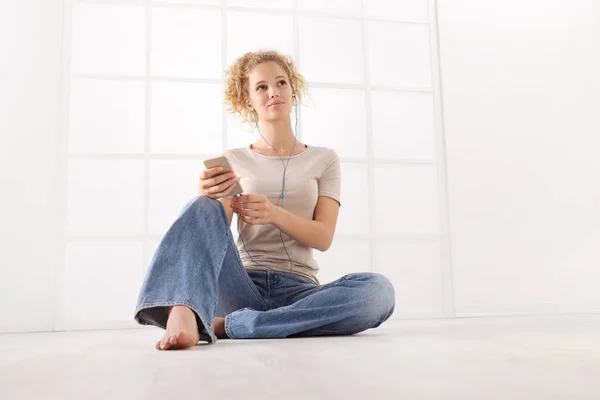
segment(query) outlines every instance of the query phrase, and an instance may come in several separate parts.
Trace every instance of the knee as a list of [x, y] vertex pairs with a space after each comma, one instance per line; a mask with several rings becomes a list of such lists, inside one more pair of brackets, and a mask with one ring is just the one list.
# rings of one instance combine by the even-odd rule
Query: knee
[[395, 307], [395, 291], [393, 285], [389, 279], [383, 275], [376, 273], [363, 273], [359, 274], [351, 274], [346, 276], [346, 279], [353, 280], [357, 282], [361, 282], [362, 294], [362, 312], [356, 314], [362, 316], [371, 327], [377, 327], [391, 316]]
[[186, 211], [203, 212], [203, 213], [210, 212], [219, 212], [219, 207], [222, 206], [220, 202], [203, 195], [201, 195], [193, 198], [188, 201], [182, 208], [179, 214], [181, 217]]
[[392, 283], [388, 278], [381, 274], [373, 273], [371, 278], [372, 282], [372, 289], [377, 295], [373, 296], [372, 305], [378, 317], [380, 317], [382, 322], [390, 317], [395, 307], [395, 290]]

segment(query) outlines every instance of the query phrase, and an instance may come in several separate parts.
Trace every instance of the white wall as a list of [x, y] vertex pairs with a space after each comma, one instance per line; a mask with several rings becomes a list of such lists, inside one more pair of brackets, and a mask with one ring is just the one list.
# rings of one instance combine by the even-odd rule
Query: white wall
[[[535, 1], [483, 2], [438, 0], [445, 124], [443, 141], [434, 3], [421, 0], [403, 3], [374, 0], [343, 2], [280, 1], [228, 2], [228, 9], [213, 0], [197, 1], [206, 5], [161, 4], [149, 11], [142, 0], [129, 2], [135, 7], [115, 8], [84, 5], [73, 13], [70, 2], [36, 0], [3, 2], [0, 24], [0, 305], [3, 311], [0, 332], [135, 326], [130, 316], [139, 285], [155, 246], [183, 203], [192, 195], [201, 160], [226, 148], [249, 143], [254, 139], [220, 109], [211, 109], [221, 92], [222, 68], [251, 46], [274, 47], [292, 55], [310, 82], [312, 99], [301, 111], [299, 136], [308, 144], [334, 146], [342, 158], [344, 203], [333, 247], [326, 253], [317, 252], [323, 282], [356, 270], [382, 272], [392, 278], [398, 291], [396, 317], [448, 317], [476, 315], [600, 310], [600, 198], [599, 123], [600, 100], [599, 11], [594, 1]], [[249, 18], [269, 22], [250, 35], [242, 23]], [[452, 267], [449, 260], [446, 185], [449, 193]], [[210, 59], [191, 56], [195, 47], [212, 55]], [[280, 35], [269, 34], [275, 25]]]
[[24, 1], [12, 0], [2, 2], [0, 14], [0, 308], [3, 314], [0, 320], [0, 331], [39, 330], [50, 330], [54, 328], [54, 280], [58, 253], [60, 249], [57, 234], [63, 222], [57, 213], [59, 195], [57, 191], [58, 129], [60, 113], [62, 1], [34, 0]]
[[439, 27], [452, 242], [452, 256], [456, 309], [458, 316], [504, 313], [583, 312], [600, 310], [600, 71], [600, 6], [597, 0], [511, 0], [505, 1], [457, 0], [438, 0]]
[[[7, 249], [2, 260], [0, 301], [9, 312], [0, 323], [0, 331], [134, 327], [133, 311], [140, 284], [156, 246], [185, 203], [194, 195], [203, 159], [217, 155], [225, 148], [248, 145], [256, 139], [225, 113], [220, 101], [225, 67], [245, 51], [271, 47], [292, 56], [309, 83], [311, 96], [300, 112], [298, 137], [308, 145], [335, 147], [342, 160], [342, 209], [334, 243], [327, 253], [315, 252], [324, 283], [353, 271], [375, 271], [390, 276], [397, 289], [396, 317], [428, 318], [453, 315], [452, 311], [436, 33], [433, 2], [422, 0], [401, 3], [376, 0], [328, 2], [301, 0], [228, 0], [226, 4], [216, 0], [111, 1], [99, 0], [52, 2], [11, 0], [5, 29], [21, 30], [23, 36], [7, 35], [5, 58], [11, 70], [3, 96], [3, 117], [11, 123], [2, 131], [4, 176], [11, 177], [3, 189], [12, 196], [1, 212], [6, 213], [2, 245]], [[22, 20], [13, 15], [22, 10]]]

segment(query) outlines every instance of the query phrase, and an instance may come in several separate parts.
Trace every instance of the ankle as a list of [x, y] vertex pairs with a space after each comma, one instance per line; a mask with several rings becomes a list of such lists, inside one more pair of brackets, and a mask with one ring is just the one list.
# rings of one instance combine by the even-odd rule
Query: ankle
[[220, 339], [225, 339], [229, 338], [227, 335], [225, 328], [225, 318], [214, 318], [213, 322], [214, 330], [215, 335]]

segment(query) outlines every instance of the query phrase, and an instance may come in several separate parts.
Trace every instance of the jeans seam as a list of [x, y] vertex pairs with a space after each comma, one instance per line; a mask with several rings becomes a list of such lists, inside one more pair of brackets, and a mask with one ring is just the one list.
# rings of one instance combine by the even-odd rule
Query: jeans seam
[[236, 339], [232, 332], [230, 324], [231, 324], [231, 314], [230, 314], [226, 316], [225, 317], [225, 322], [224, 326], [227, 336], [232, 339]]

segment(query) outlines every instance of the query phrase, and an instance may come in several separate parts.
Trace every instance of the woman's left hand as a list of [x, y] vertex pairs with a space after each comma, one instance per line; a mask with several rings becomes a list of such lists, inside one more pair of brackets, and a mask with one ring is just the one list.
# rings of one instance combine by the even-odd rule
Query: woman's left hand
[[238, 214], [243, 221], [251, 225], [255, 225], [274, 224], [277, 208], [264, 194], [247, 194], [245, 195], [237, 196], [232, 199], [231, 206], [234, 212]]

